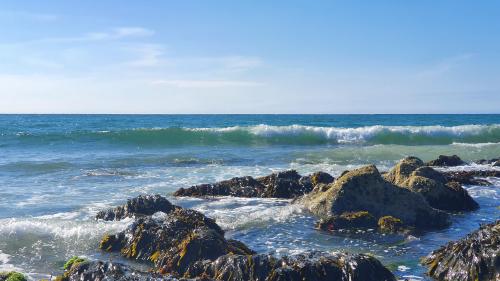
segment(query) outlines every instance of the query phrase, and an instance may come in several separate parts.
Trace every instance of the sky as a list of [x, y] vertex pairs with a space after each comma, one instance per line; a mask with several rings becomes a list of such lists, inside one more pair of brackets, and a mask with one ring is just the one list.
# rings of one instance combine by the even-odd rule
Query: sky
[[418, 113], [500, 113], [500, 1], [277, 1], [251, 0], [231, 1], [112, 1], [19, 1], [2, 0], [0, 7], [0, 113]]

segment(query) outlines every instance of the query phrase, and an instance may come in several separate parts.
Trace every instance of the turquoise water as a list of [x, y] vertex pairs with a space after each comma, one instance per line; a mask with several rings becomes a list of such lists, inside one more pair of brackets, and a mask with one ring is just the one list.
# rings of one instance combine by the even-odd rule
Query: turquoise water
[[[104, 233], [118, 231], [131, 222], [94, 222], [91, 217], [100, 209], [123, 203], [128, 198], [144, 193], [158, 193], [169, 196], [178, 188], [245, 175], [260, 176], [279, 170], [293, 168], [304, 174], [320, 170], [338, 175], [344, 170], [372, 162], [382, 170], [387, 170], [398, 160], [407, 155], [414, 155], [428, 161], [440, 154], [457, 154], [465, 160], [500, 157], [500, 115], [0, 115], [0, 226], [0, 269], [18, 269], [38, 278], [60, 273], [63, 261], [74, 254], [103, 259], [121, 259], [96, 250], [99, 239]], [[424, 269], [418, 265], [418, 259], [447, 241], [461, 237], [479, 225], [499, 217], [500, 180], [493, 179], [495, 187], [466, 186], [482, 207], [478, 212], [454, 215], [452, 227], [444, 231], [428, 233], [418, 237], [386, 236], [373, 233], [335, 236], [313, 230], [314, 217], [286, 200], [222, 198], [217, 200], [181, 199], [170, 198], [177, 204], [197, 209], [214, 218], [227, 231], [227, 235], [243, 241], [259, 252], [283, 255], [312, 249], [369, 252], [377, 256], [399, 276], [412, 276], [416, 280], [425, 279]], [[486, 168], [478, 166], [467, 166], [456, 169]]]

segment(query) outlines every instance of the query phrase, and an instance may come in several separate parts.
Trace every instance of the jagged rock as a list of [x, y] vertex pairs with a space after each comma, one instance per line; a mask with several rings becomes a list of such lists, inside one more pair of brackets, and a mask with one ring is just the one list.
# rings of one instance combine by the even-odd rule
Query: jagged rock
[[233, 281], [255, 281], [259, 280], [274, 281], [318, 281], [322, 280], [365, 281], [383, 281], [396, 280], [392, 273], [373, 257], [365, 255], [351, 255], [343, 253], [328, 254], [317, 252], [314, 252], [290, 257], [285, 257], [278, 259], [271, 256], [262, 254], [249, 256], [237, 255], [225, 255], [220, 257], [214, 261], [203, 261], [195, 263], [187, 270], [185, 277], [207, 276], [216, 280]]
[[339, 178], [327, 188], [319, 186], [299, 200], [307, 208], [312, 212], [324, 218], [331, 216], [340, 215], [345, 212], [351, 212], [366, 211], [373, 215], [376, 219], [388, 215], [399, 218], [408, 226], [413, 226], [420, 229], [430, 229], [441, 228], [449, 225], [447, 214], [433, 208], [429, 205], [422, 195], [412, 192], [407, 189], [401, 188], [385, 180], [374, 165], [370, 165], [358, 169], [352, 170]]
[[410, 191], [422, 194], [426, 200], [433, 208], [449, 211], [468, 211], [475, 210], [480, 207], [468, 193], [459, 183], [450, 181], [441, 173], [423, 164], [421, 160], [415, 157], [406, 157], [394, 166], [384, 177], [387, 180], [398, 186], [409, 189]]
[[442, 173], [448, 181], [453, 181], [458, 182], [465, 185], [491, 185], [490, 182], [484, 179], [477, 179], [476, 177], [484, 178], [487, 177], [500, 177], [500, 171], [496, 170], [472, 170], [470, 171], [450, 171]]
[[377, 220], [369, 213], [365, 211], [361, 211], [357, 212], [349, 212], [343, 213], [338, 216], [331, 216], [327, 218], [321, 219], [316, 223], [316, 228], [323, 230], [334, 231], [342, 229], [368, 228], [373, 228], [377, 227]]
[[194, 210], [176, 208], [162, 218], [155, 218], [147, 217], [138, 219], [125, 230], [115, 235], [106, 235], [102, 240], [99, 247], [106, 251], [120, 251], [123, 256], [134, 259], [153, 262], [161, 272], [177, 274], [182, 274], [191, 263], [206, 259], [213, 260], [222, 255], [230, 253], [237, 254], [254, 254], [243, 243], [225, 239], [223, 230], [213, 220]]
[[451, 242], [432, 253], [422, 260], [422, 264], [429, 266], [428, 274], [437, 280], [450, 281], [495, 281], [500, 280], [500, 220], [495, 221], [497, 222], [481, 226], [479, 230], [474, 231], [461, 240]]
[[[177, 279], [173, 277], [149, 272], [144, 272], [133, 269], [126, 265], [112, 262], [94, 261], [88, 261], [74, 264], [63, 273], [63, 275], [55, 277], [55, 281], [94, 281], [98, 280], [117, 281], [178, 281], [186, 281], [189, 279]], [[194, 280], [193, 278], [188, 280]]]
[[237, 177], [212, 184], [203, 184], [190, 187], [185, 189], [181, 188], [174, 193], [175, 196], [191, 196], [195, 197], [216, 196], [254, 197], [279, 198], [295, 198], [311, 191], [314, 185], [321, 183], [328, 183], [334, 180], [328, 173], [319, 172], [302, 178], [294, 169], [288, 171], [278, 172], [264, 177], [260, 177], [255, 179], [249, 176], [243, 177]]
[[127, 217], [142, 216], [146, 216], [151, 215], [157, 212], [161, 212], [168, 213], [179, 207], [173, 205], [165, 198], [159, 195], [141, 195], [127, 201], [125, 205], [116, 207], [112, 209], [101, 211], [96, 215], [96, 219], [100, 219], [108, 221], [111, 220], [120, 220]]
[[466, 164], [463, 160], [462, 160], [456, 155], [449, 156], [443, 155], [439, 155], [437, 159], [427, 162], [426, 165], [431, 166], [458, 166]]

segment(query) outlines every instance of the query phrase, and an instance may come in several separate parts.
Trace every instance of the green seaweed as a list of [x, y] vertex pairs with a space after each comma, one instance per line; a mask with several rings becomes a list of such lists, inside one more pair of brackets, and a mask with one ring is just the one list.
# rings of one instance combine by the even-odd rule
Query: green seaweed
[[86, 260], [77, 256], [73, 256], [64, 264], [63, 269], [65, 270], [69, 270], [75, 264], [82, 263], [80, 262], [85, 262]]

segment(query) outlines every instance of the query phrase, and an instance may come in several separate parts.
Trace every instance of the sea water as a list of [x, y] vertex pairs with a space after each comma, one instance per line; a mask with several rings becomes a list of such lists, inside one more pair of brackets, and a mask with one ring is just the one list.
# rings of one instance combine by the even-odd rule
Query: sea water
[[[419, 264], [419, 259], [450, 240], [459, 239], [482, 224], [500, 218], [500, 179], [490, 179], [495, 186], [464, 186], [482, 207], [478, 211], [453, 215], [451, 228], [417, 236], [383, 235], [372, 231], [332, 234], [314, 230], [315, 217], [287, 200], [225, 197], [214, 199], [174, 198], [171, 194], [179, 188], [247, 175], [260, 176], [286, 169], [295, 169], [303, 175], [317, 171], [325, 171], [337, 177], [342, 171], [373, 163], [382, 171], [387, 170], [404, 156], [413, 155], [428, 161], [442, 154], [456, 154], [467, 161], [500, 157], [500, 115], [0, 115], [0, 270], [20, 270], [36, 280], [61, 273], [65, 260], [75, 255], [104, 260], [118, 260], [142, 268], [149, 266], [125, 260], [116, 254], [105, 253], [98, 250], [99, 239], [106, 233], [116, 233], [131, 223], [130, 219], [118, 222], [97, 222], [92, 218], [99, 210], [125, 203], [126, 199], [142, 194], [162, 194], [180, 206], [195, 209], [216, 220], [228, 237], [240, 240], [258, 252], [285, 255], [311, 250], [369, 253], [377, 257], [401, 279], [427, 280], [424, 267]], [[468, 165], [452, 169], [495, 169], [485, 165]]]

